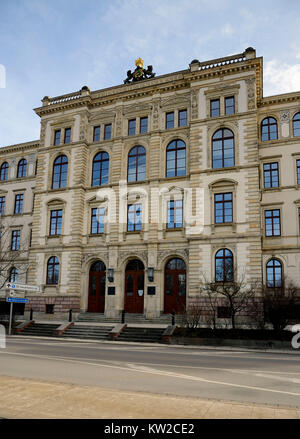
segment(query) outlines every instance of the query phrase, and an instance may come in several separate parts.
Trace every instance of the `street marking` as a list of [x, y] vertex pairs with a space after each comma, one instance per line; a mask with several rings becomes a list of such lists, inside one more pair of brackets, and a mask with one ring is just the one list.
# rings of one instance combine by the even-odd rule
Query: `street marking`
[[0, 355], [3, 354], [37, 358], [58, 361], [101, 367], [113, 369], [123, 370], [128, 372], [132, 371], [141, 373], [145, 373], [155, 375], [166, 376], [172, 378], [176, 378], [194, 381], [203, 382], [216, 385], [221, 385], [231, 387], [242, 388], [250, 390], [256, 390], [266, 392], [284, 394], [292, 396], [300, 396], [300, 393], [291, 392], [280, 390], [271, 389], [262, 387], [254, 386], [249, 386], [238, 384], [225, 382], [221, 381], [209, 380], [204, 378], [164, 371], [142, 366], [138, 366], [133, 363], [127, 363], [127, 367], [108, 364], [94, 363], [87, 362], [75, 360], [67, 359], [60, 358], [48, 356], [43, 356], [32, 354], [15, 353], [5, 352], [0, 352]]

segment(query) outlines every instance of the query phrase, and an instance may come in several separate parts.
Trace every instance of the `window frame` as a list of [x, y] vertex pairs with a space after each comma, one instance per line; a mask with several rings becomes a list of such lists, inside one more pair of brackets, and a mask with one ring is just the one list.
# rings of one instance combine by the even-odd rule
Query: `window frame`
[[27, 160], [24, 158], [23, 158], [19, 160], [17, 168], [17, 178], [22, 178], [26, 177], [27, 171]]
[[[167, 205], [167, 221], [166, 225], [168, 230], [180, 229], [183, 228], [183, 200], [182, 198], [180, 199], [176, 199], [168, 200]], [[171, 216], [170, 212], [174, 212], [173, 213], [174, 222], [170, 222], [170, 218]], [[177, 223], [177, 217], [181, 218], [181, 223]], [[177, 212], [179, 211], [181, 212], [178, 216]], [[177, 203], [181, 204], [178, 208]], [[173, 206], [171, 206], [171, 203], [173, 203]]]
[[[8, 175], [9, 165], [7, 161], [6, 161], [2, 163], [0, 169], [0, 181], [7, 181], [8, 179]], [[4, 175], [4, 179], [3, 177]]]
[[[140, 117], [140, 134], [144, 134], [148, 133], [148, 116], [142, 116], [144, 117]], [[143, 124], [142, 123], [143, 120], [146, 120], [146, 129], [144, 132], [142, 129]]]
[[[178, 110], [178, 127], [183, 127], [188, 125], [188, 118], [187, 109], [181, 109], [183, 110]], [[181, 114], [184, 113], [185, 113], [185, 117], [183, 118], [181, 118]], [[184, 123], [182, 123], [182, 120], [186, 122]]]
[[[265, 237], [274, 237], [281, 236], [281, 213], [279, 208], [274, 208], [276, 209], [265, 209], [264, 211], [265, 231]], [[267, 232], [268, 230], [266, 218], [271, 219], [271, 234], [267, 234]], [[277, 222], [273, 221], [277, 219], [279, 219], [279, 232], [278, 234], [274, 234], [274, 230], [276, 230], [276, 227], [275, 228], [274, 225], [276, 226], [276, 223]], [[267, 212], [271, 212], [271, 216], [267, 216]], [[277, 210], [279, 214], [277, 215], [274, 214], [274, 212], [277, 212]]]
[[[235, 96], [233, 95], [231, 96], [225, 96], [224, 99], [224, 112], [226, 116], [233, 115], [235, 114]], [[233, 105], [227, 105], [227, 101], [230, 99], [234, 100], [233, 101]], [[229, 108], [233, 108], [233, 111], [229, 113], [227, 110]]]
[[[104, 125], [104, 140], [111, 140], [112, 138], [112, 123], [108, 123]], [[109, 136], [107, 130], [109, 129]]]
[[[233, 193], [231, 192], [227, 192], [223, 193], [214, 193], [214, 225], [225, 224], [232, 224], [233, 222]], [[226, 221], [226, 214], [226, 209], [229, 209], [224, 205], [228, 204], [229, 202], [231, 205], [231, 221]], [[222, 220], [221, 222], [217, 222], [217, 218], [219, 218], [219, 216], [217, 216], [217, 205], [221, 205], [220, 204], [222, 205]], [[229, 196], [227, 195], [231, 195], [231, 199], [229, 200], [225, 200], [225, 196]], [[216, 200], [216, 198], [222, 196], [222, 200]]]
[[[99, 151], [94, 155], [92, 163], [92, 174], [91, 185], [92, 187], [96, 187], [103, 186], [109, 184], [109, 173], [110, 159], [109, 154], [105, 151]], [[95, 164], [99, 162], [99, 170], [95, 169]], [[105, 165], [107, 162], [107, 176], [103, 175], [105, 170], [106, 170], [106, 166]], [[98, 180], [100, 184], [95, 184]], [[98, 175], [95, 175], [97, 171]], [[99, 159], [96, 158], [99, 156]]]
[[[263, 176], [264, 188], [267, 189], [278, 188], [280, 187], [279, 174], [279, 162], [265, 162], [267, 163], [263, 163]], [[273, 174], [276, 170], [277, 176], [277, 186], [275, 185], [273, 185], [273, 178], [274, 180]], [[269, 172], [270, 186], [266, 186], [266, 174], [268, 174]], [[272, 165], [275, 165], [276, 163], [277, 167], [276, 169], [272, 169]], [[265, 169], [266, 166], [270, 166], [270, 169]]]
[[4, 215], [5, 213], [5, 207], [6, 201], [6, 197], [1, 195], [0, 198], [0, 215]]
[[134, 119], [129, 119], [128, 122], [128, 133], [127, 131], [128, 136], [132, 136], [136, 135], [137, 122], [135, 117]]
[[[127, 205], [127, 232], [141, 232], [143, 227], [142, 214], [142, 204], [140, 203], [131, 203]], [[129, 222], [129, 217], [131, 213], [133, 213], [134, 218], [134, 222]], [[136, 221], [137, 216], [141, 216], [141, 220], [138, 224]], [[129, 226], [130, 224], [134, 227], [131, 229], [129, 229]], [[134, 212], [130, 212], [130, 208], [133, 207], [133, 211]], [[139, 214], [141, 215], [137, 215], [137, 212], [141, 213]]]
[[[92, 207], [91, 210], [91, 215], [90, 217], [91, 219], [90, 234], [94, 236], [95, 235], [103, 235], [105, 232], [105, 222], [106, 208], [104, 207]], [[94, 222], [94, 218], [96, 218], [96, 231], [93, 231]], [[99, 221], [98, 220], [98, 219], [103, 217], [103, 222]]]
[[[48, 258], [47, 262], [46, 281], [46, 285], [57, 285], [59, 284], [60, 270], [60, 265], [59, 260], [57, 256], [52, 256]], [[51, 276], [49, 276], [49, 266], [51, 269]], [[58, 272], [56, 277], [56, 275], [56, 267], [58, 267]], [[52, 261], [53, 259], [53, 263]]]
[[[268, 260], [266, 264], [266, 287], [271, 289], [272, 288], [281, 288], [283, 284], [283, 265], [281, 261], [277, 258], [272, 258]], [[280, 268], [280, 285], [276, 285], [276, 266], [273, 262], [272, 266], [267, 267], [272, 261], [280, 263], [277, 266], [277, 268]], [[269, 284], [268, 275], [268, 268], [271, 269], [272, 269], [272, 285]]]
[[[300, 112], [298, 112], [294, 114], [292, 121], [292, 127], [293, 137], [299, 137], [300, 135]], [[295, 127], [295, 122], [298, 123], [299, 123], [299, 127]], [[297, 130], [299, 130], [299, 134], [295, 134], [296, 129]]]
[[[68, 157], [64, 154], [60, 154], [62, 155], [57, 156], [53, 162], [52, 171], [52, 180], [51, 189], [62, 189], [67, 187], [68, 183], [68, 172], [69, 162]], [[59, 174], [58, 185], [57, 187], [54, 187], [54, 176], [55, 174]], [[59, 168], [59, 173], [55, 173], [55, 168]], [[62, 159], [60, 163], [56, 163], [58, 159]], [[63, 179], [62, 175], [66, 173], [66, 177]], [[63, 171], [62, 168], [65, 167], [66, 165], [66, 171]], [[62, 161], [65, 157], [66, 161], [67, 162], [62, 162]], [[62, 183], [63, 182], [66, 184], [62, 185]]]
[[14, 230], [12, 230], [11, 239], [11, 249], [12, 251], [16, 251], [20, 250], [20, 241], [21, 231], [18, 229]]
[[[234, 133], [231, 129], [226, 127], [222, 127], [215, 131], [212, 136], [211, 141], [211, 163], [212, 169], [221, 169], [234, 167], [235, 165], [236, 158], [235, 157], [235, 137]], [[228, 160], [232, 157], [228, 158], [225, 158], [225, 150], [229, 149], [224, 147], [225, 145], [225, 141], [227, 140], [232, 140], [232, 146], [230, 149], [232, 149], [232, 156], [233, 164], [231, 164], [227, 166], [225, 166], [225, 160]], [[215, 149], [214, 146], [217, 142], [221, 142], [221, 156], [222, 166], [214, 166], [215, 161], [220, 161], [220, 159], [219, 158], [215, 159], [214, 156], [218, 150]], [[222, 131], [222, 133], [221, 137], [214, 138], [218, 132]], [[225, 136], [225, 131], [229, 131], [232, 135]]]
[[[219, 117], [221, 114], [221, 105], [220, 98], [212, 98], [214, 99], [210, 99], [210, 117], [214, 118], [215, 117]], [[216, 102], [218, 103], [218, 108], [213, 108], [213, 103], [217, 103]], [[214, 111], [218, 110], [218, 114], [213, 114]]]
[[[64, 129], [64, 144], [68, 144], [71, 143], [71, 127], [68, 127]], [[67, 140], [69, 141], [66, 141]]]
[[[146, 180], [146, 174], [147, 156], [146, 149], [144, 146], [140, 145], [134, 145], [136, 146], [132, 147], [128, 153], [127, 160], [127, 182], [131, 183], [135, 182], [144, 181]], [[132, 161], [134, 164], [135, 173], [129, 173], [130, 166], [130, 159], [134, 159]], [[139, 172], [139, 167], [143, 167], [143, 165], [145, 170], [144, 173]], [[140, 157], [144, 157], [144, 161], [143, 163], [139, 163]], [[131, 180], [129, 180], [129, 175], [131, 175], [135, 176], [135, 179]], [[142, 175], [141, 179], [138, 175]], [[140, 152], [141, 149], [143, 149], [143, 152]], [[136, 150], [135, 154], [134, 150]]]
[[[260, 125], [261, 129], [260, 130], [261, 138], [261, 142], [278, 140], [278, 123], [276, 118], [272, 116], [267, 116], [262, 120]], [[269, 128], [273, 126], [276, 126], [276, 138], [272, 139], [273, 138], [270, 138], [273, 131]], [[263, 133], [263, 127], [267, 127], [267, 133]], [[263, 134], [268, 136], [267, 137], [266, 139], [263, 139]], [[270, 122], [270, 121], [272, 119], [276, 122]], [[264, 121], [267, 121], [267, 123], [264, 123]]]
[[[62, 229], [63, 213], [63, 209], [51, 209], [50, 212], [50, 217], [49, 232], [49, 236], [53, 237], [54, 236], [58, 236], [62, 234]], [[55, 233], [52, 233], [52, 221], [54, 221], [55, 225]], [[61, 219], [60, 226], [60, 230], [58, 234], [59, 224], [59, 219]], [[53, 215], [54, 211], [55, 213], [60, 212], [60, 214]]]
[[[165, 130], [172, 129], [175, 127], [175, 112], [173, 111], [169, 112], [166, 112], [165, 119]], [[168, 120], [168, 116], [169, 117], [172, 116], [172, 120]], [[173, 126], [169, 126], [169, 124], [171, 125]]]
[[[61, 144], [61, 129], [55, 129], [54, 131], [53, 146], [57, 146]], [[57, 139], [57, 135], [59, 134], [59, 139]]]
[[23, 212], [24, 194], [15, 194], [14, 212], [14, 214], [22, 214]]
[[[215, 282], [218, 283], [229, 283], [234, 282], [234, 257], [233, 253], [230, 249], [226, 248], [221, 248], [216, 251], [214, 258], [215, 264]], [[217, 260], [222, 260], [222, 279], [218, 280], [217, 277]], [[226, 266], [226, 260], [230, 260], [231, 262], [231, 277], [228, 277], [228, 272]], [[217, 255], [221, 252], [223, 252], [222, 253], [221, 257]], [[229, 255], [226, 255], [226, 251], [230, 253]]]
[[[100, 142], [101, 130], [101, 125], [95, 125], [97, 126], [93, 126], [93, 141], [94, 143], [99, 142]], [[96, 135], [96, 130], [98, 130], [99, 128], [99, 139], [97, 133]], [[97, 139], [96, 137], [97, 135]]]
[[[187, 161], [186, 146], [185, 142], [181, 139], [177, 138], [168, 143], [167, 147], [166, 148], [166, 165], [165, 174], [166, 178], [184, 177], [187, 173]], [[184, 158], [185, 167], [184, 168], [184, 174], [180, 175], [178, 175], [178, 173], [181, 168], [178, 167], [178, 161], [182, 159], [178, 157], [178, 151], [182, 151], [183, 150], [185, 151]], [[175, 167], [170, 170], [174, 169], [174, 175], [169, 175], [167, 174], [171, 171], [168, 169], [168, 165], [174, 160], [170, 158], [167, 157], [174, 151], [175, 151], [175, 157], [174, 161], [175, 163]], [[175, 142], [175, 147], [171, 149], [171, 145]], [[178, 142], [182, 142], [183, 146], [178, 146]]]

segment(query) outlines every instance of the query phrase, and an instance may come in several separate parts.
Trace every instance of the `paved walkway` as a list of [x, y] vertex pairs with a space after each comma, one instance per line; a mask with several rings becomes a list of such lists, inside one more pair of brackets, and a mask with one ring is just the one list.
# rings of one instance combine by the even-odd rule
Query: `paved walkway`
[[108, 419], [112, 418], [151, 419], [155, 418], [162, 419], [182, 418], [211, 419], [223, 418], [230, 419], [235, 418], [260, 419], [286, 418], [300, 419], [300, 409], [277, 407], [200, 399], [136, 392], [109, 390], [96, 387], [81, 386], [69, 384], [39, 381], [9, 377], [0, 376], [0, 418], [24, 419], [57, 418], [101, 418]]

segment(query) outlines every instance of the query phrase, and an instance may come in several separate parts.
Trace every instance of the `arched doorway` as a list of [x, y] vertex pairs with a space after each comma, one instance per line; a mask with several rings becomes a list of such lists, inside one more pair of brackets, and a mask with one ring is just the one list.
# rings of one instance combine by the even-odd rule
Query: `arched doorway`
[[139, 259], [135, 259], [128, 262], [125, 271], [125, 291], [124, 308], [125, 312], [130, 313], [138, 313], [142, 314], [144, 311], [144, 265]]
[[165, 267], [164, 286], [164, 313], [181, 312], [185, 309], [186, 301], [186, 267], [185, 263], [182, 259], [178, 258], [173, 258], [167, 262]]
[[101, 261], [96, 261], [91, 265], [89, 275], [89, 287], [88, 308], [88, 312], [104, 313], [105, 305], [105, 295], [106, 273], [106, 268], [105, 264]]

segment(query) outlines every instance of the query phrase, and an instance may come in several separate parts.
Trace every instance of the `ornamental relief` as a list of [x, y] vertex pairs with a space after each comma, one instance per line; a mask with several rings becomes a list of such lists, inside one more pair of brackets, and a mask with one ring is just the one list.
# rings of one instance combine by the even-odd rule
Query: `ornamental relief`
[[280, 111], [280, 122], [283, 123], [289, 123], [290, 119], [290, 111], [288, 110], [284, 110]]
[[183, 248], [185, 249], [176, 249], [172, 250], [172, 249], [160, 251], [158, 251], [157, 263], [157, 267], [160, 268], [165, 268], [160, 266], [163, 264], [161, 263], [166, 262], [169, 256], [170, 258], [178, 256], [182, 258], [183, 260], [187, 262], [188, 261], [189, 253], [189, 249], [187, 248]]
[[247, 89], [248, 105], [248, 110], [255, 109], [255, 78], [250, 78], [246, 80]]

